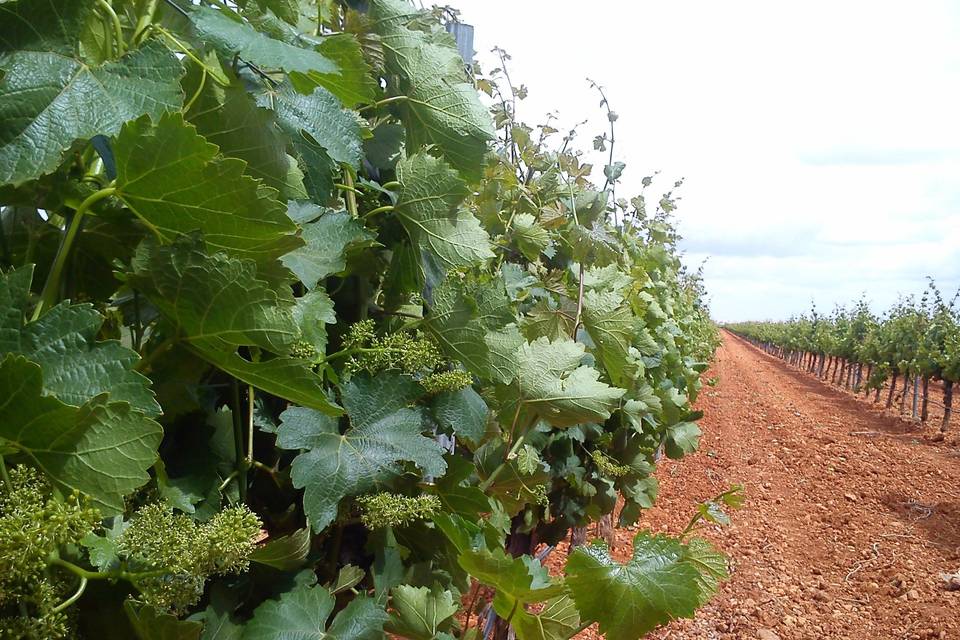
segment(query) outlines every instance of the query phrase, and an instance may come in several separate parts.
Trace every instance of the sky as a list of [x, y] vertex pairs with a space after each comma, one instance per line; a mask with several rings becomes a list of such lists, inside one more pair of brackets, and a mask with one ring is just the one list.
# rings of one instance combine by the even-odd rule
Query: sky
[[[490, 49], [499, 45], [511, 55], [509, 69], [513, 83], [526, 85], [530, 96], [518, 104], [518, 118], [532, 126], [554, 111], [561, 131], [587, 118], [577, 140], [582, 149], [607, 128], [606, 119], [587, 77], [602, 85], [617, 115], [615, 157], [627, 163], [617, 197], [637, 194], [643, 177], [660, 171], [651, 189], [668, 190], [676, 179], [684, 178], [677, 214], [685, 263], [695, 270], [703, 261], [712, 314], [716, 320], [779, 319], [808, 310], [813, 301], [821, 312], [865, 296], [878, 312], [886, 309], [900, 294], [921, 293], [930, 275], [950, 294], [960, 286], [960, 1], [819, 0], [791, 3], [766, 0], [589, 0], [447, 0], [475, 30], [476, 57], [484, 71], [498, 65]], [[599, 176], [605, 159], [590, 155]]]

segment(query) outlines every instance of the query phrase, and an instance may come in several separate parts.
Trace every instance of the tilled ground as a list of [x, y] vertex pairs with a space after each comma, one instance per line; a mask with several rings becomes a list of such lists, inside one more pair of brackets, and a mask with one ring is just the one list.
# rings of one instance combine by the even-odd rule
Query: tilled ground
[[[740, 482], [745, 486], [747, 504], [733, 515], [733, 525], [702, 532], [731, 557], [732, 577], [694, 620], [678, 620], [653, 635], [661, 639], [758, 638], [762, 640], [817, 639], [884, 639], [960, 638], [960, 591], [950, 591], [939, 574], [960, 571], [960, 446], [954, 433], [943, 442], [932, 442], [933, 425], [924, 434], [917, 427], [791, 367], [727, 333], [712, 370], [705, 377], [720, 376], [717, 386], [704, 388], [699, 404], [706, 414], [700, 423], [704, 433], [699, 452], [678, 462], [666, 461], [659, 468], [660, 492], [657, 507], [646, 513], [639, 527], [674, 533], [681, 531], [695, 505]], [[627, 559], [634, 529], [616, 531], [618, 559]], [[556, 553], [549, 564], [562, 561], [563, 553]], [[596, 637], [592, 628], [580, 637]]]

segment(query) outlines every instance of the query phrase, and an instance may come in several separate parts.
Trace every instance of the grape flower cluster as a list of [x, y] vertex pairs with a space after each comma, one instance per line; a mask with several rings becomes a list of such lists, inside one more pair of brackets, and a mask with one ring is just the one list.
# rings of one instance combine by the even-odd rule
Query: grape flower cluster
[[375, 326], [372, 320], [363, 320], [352, 325], [345, 339], [344, 346], [355, 352], [345, 366], [349, 374], [364, 371], [375, 373], [391, 369], [400, 370], [412, 375], [421, 374], [426, 371], [431, 372], [443, 364], [443, 358], [435, 342], [420, 333], [398, 332], [377, 336], [374, 330]]
[[591, 453], [591, 458], [601, 474], [611, 478], [619, 478], [625, 476], [631, 471], [631, 466], [620, 464], [612, 458], [596, 448]]
[[53, 487], [40, 473], [31, 467], [15, 466], [9, 472], [8, 480], [0, 489], [0, 638], [33, 638], [51, 640], [69, 637], [66, 613], [57, 610], [57, 606], [74, 584], [66, 577], [48, 577], [45, 572], [50, 556], [56, 556], [63, 547], [76, 544], [100, 523], [100, 513], [88, 505], [88, 500], [75, 491], [65, 497], [55, 495]]
[[361, 519], [364, 525], [370, 529], [401, 526], [406, 525], [418, 520], [430, 519], [440, 512], [441, 506], [440, 499], [436, 495], [426, 494], [412, 497], [396, 494], [383, 492], [362, 496], [356, 499], [362, 510]]
[[146, 576], [135, 581], [145, 603], [179, 612], [196, 603], [202, 595], [205, 581], [209, 576], [240, 573], [246, 570], [261, 527], [261, 520], [244, 505], [231, 507], [220, 512], [207, 522], [199, 524], [184, 514], [175, 513], [167, 504], [153, 503], [140, 509], [118, 540], [119, 555], [126, 560], [131, 569]]

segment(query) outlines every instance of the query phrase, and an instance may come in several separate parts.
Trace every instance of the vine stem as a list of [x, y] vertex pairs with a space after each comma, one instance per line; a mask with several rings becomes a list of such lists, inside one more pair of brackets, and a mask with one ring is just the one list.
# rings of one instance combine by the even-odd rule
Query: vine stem
[[3, 456], [0, 453], [0, 477], [3, 481], [5, 491], [9, 492], [13, 488], [5, 463]]
[[131, 41], [132, 44], [137, 44], [147, 32], [151, 24], [160, 0], [149, 0], [143, 13], [138, 18]]
[[334, 183], [334, 187], [341, 190], [346, 191], [351, 191], [357, 194], [362, 193], [354, 187], [339, 183]]
[[59, 558], [55, 558], [50, 560], [48, 564], [52, 566], [58, 566], [67, 570], [81, 578], [89, 580], [112, 580], [121, 579], [130, 582], [135, 582], [142, 579], [167, 575], [169, 572], [165, 570], [156, 570], [144, 572], [128, 572], [124, 570], [117, 570], [102, 572], [96, 572], [87, 570], [68, 561]]
[[208, 70], [210, 77], [214, 82], [222, 87], [227, 87], [229, 84], [212, 72], [202, 60], [200, 60], [188, 46], [182, 42], [168, 30], [160, 26], [150, 24], [147, 29], [153, 29], [160, 33], [171, 41], [183, 54], [200, 67]]
[[81, 597], [85, 590], [88, 583], [88, 578], [84, 576], [80, 576], [80, 582], [78, 587], [74, 594], [52, 609], [52, 613], [58, 613], [64, 610], [76, 602]]
[[118, 16], [110, 3], [106, 0], [97, 0], [96, 5], [105, 12], [111, 23], [114, 31], [114, 37], [116, 41], [117, 55], [123, 55], [125, 51], [125, 43], [123, 38], [122, 27]]
[[493, 483], [506, 466], [508, 465], [511, 458], [519, 449], [522, 445], [525, 439], [526, 433], [525, 433], [518, 437], [509, 451], [504, 461], [497, 466], [486, 480], [479, 485], [479, 489], [485, 492]]
[[385, 205], [374, 209], [368, 212], [362, 216], [362, 219], [366, 219], [371, 217], [377, 214], [387, 212], [393, 211], [395, 207], [392, 205]]
[[229, 485], [237, 476], [237, 471], [233, 470], [218, 487], [218, 492], [223, 492]]
[[232, 381], [232, 400], [233, 420], [235, 447], [235, 453], [237, 468], [237, 476], [241, 502], [246, 502], [247, 492], [247, 465], [246, 458], [244, 454], [244, 437], [240, 398], [239, 383], [235, 377]]
[[461, 637], [467, 637], [467, 632], [470, 625], [470, 620], [480, 589], [480, 582], [477, 580], [473, 586], [472, 593], [466, 612], [466, 616]]
[[248, 384], [248, 395], [247, 448], [246, 465], [248, 469], [254, 465], [253, 453], [254, 427], [255, 392], [252, 386]]
[[140, 373], [148, 370], [155, 360], [177, 342], [179, 338], [175, 336], [171, 336], [163, 341], [145, 357], [142, 358], [133, 368]]
[[356, 190], [353, 178], [352, 169], [348, 166], [344, 165], [343, 168], [344, 183], [348, 188], [345, 192], [345, 197], [347, 209], [351, 216], [355, 218], [358, 216], [357, 202], [356, 197]]
[[576, 340], [577, 331], [581, 322], [582, 311], [583, 307], [584, 289], [584, 274], [585, 272], [582, 260], [579, 266], [579, 285], [577, 305], [574, 327], [572, 333], [572, 339]]
[[184, 114], [188, 113], [200, 96], [205, 86], [206, 80], [209, 74], [208, 73], [206, 67], [201, 67], [202, 74], [196, 90], [192, 96], [184, 106], [182, 110]]
[[361, 109], [356, 110], [360, 113], [373, 109], [377, 109], [383, 106], [394, 103], [405, 101], [409, 99], [407, 95], [398, 95], [378, 101], [360, 108]]
[[52, 266], [41, 295], [41, 299], [33, 313], [32, 320], [38, 319], [43, 312], [55, 303], [58, 296], [62, 272], [74, 241], [80, 229], [84, 216], [91, 206], [104, 199], [113, 195], [117, 189], [113, 187], [108, 187], [95, 192], [89, 196], [79, 205], [71, 219], [66, 232], [62, 239]]

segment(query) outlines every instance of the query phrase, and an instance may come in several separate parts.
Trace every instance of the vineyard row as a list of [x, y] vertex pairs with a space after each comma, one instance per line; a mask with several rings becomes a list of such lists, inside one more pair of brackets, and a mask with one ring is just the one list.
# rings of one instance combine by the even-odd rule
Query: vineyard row
[[[906, 411], [908, 398], [912, 395], [910, 415], [924, 423], [931, 418], [930, 405], [942, 407], [941, 432], [947, 432], [951, 418], [954, 386], [960, 377], [960, 318], [956, 304], [957, 296], [947, 301], [932, 282], [920, 298], [908, 297], [900, 300], [881, 316], [874, 315], [865, 301], [860, 301], [851, 309], [839, 308], [829, 315], [820, 315], [815, 308], [809, 313], [786, 321], [748, 322], [729, 324], [725, 328], [765, 351], [824, 380], [868, 397], [872, 391], [874, 404], [886, 393], [885, 408], [890, 410], [897, 402], [901, 416]], [[936, 386], [942, 386], [942, 403], [936, 399]]]

